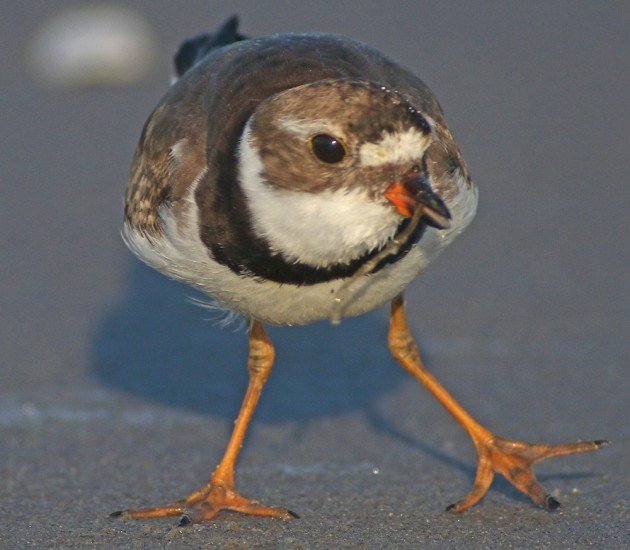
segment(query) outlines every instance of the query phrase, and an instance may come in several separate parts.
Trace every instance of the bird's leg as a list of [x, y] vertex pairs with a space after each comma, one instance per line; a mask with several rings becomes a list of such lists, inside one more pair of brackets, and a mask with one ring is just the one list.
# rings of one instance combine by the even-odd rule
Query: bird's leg
[[251, 419], [265, 383], [271, 371], [275, 354], [274, 348], [260, 323], [254, 321], [251, 326], [249, 337], [249, 354], [248, 363], [250, 378], [245, 396], [224, 456], [207, 485], [184, 499], [167, 506], [116, 512], [112, 516], [127, 518], [157, 518], [171, 516], [181, 516], [180, 525], [211, 520], [222, 510], [229, 510], [251, 515], [274, 517], [282, 519], [291, 519], [297, 517], [294, 513], [282, 508], [268, 507], [240, 496], [234, 489], [234, 468]]
[[532, 470], [534, 464], [543, 460], [558, 456], [582, 453], [597, 450], [608, 441], [577, 442], [563, 445], [536, 445], [503, 439], [495, 435], [475, 421], [428, 371], [422, 362], [418, 348], [411, 335], [406, 321], [402, 295], [393, 299], [392, 304], [388, 344], [393, 355], [406, 371], [423, 384], [469, 434], [476, 448], [478, 455], [478, 464], [476, 477], [473, 488], [467, 497], [449, 506], [447, 510], [461, 512], [476, 504], [486, 494], [496, 473], [500, 473], [517, 489], [528, 496], [536, 503], [547, 509], [555, 509], [561, 504], [543, 489], [537, 480]]

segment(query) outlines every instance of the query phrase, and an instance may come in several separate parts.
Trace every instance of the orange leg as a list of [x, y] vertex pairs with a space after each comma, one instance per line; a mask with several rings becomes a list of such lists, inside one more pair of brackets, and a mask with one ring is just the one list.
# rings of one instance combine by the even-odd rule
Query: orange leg
[[249, 335], [249, 354], [248, 363], [250, 378], [247, 390], [229, 442], [223, 458], [208, 484], [185, 499], [166, 506], [115, 512], [111, 516], [125, 518], [159, 518], [171, 516], [181, 516], [179, 525], [211, 520], [216, 517], [221, 510], [229, 510], [250, 515], [273, 517], [283, 519], [291, 519], [299, 516], [288, 510], [274, 507], [267, 507], [238, 495], [234, 487], [234, 468], [251, 419], [265, 383], [270, 374], [274, 359], [275, 351], [261, 324], [254, 320]]
[[515, 487], [543, 507], [551, 510], [561, 506], [559, 502], [545, 491], [537, 480], [532, 470], [534, 464], [543, 460], [558, 456], [583, 453], [596, 450], [609, 442], [605, 441], [579, 442], [562, 445], [535, 445], [503, 439], [495, 435], [479, 424], [465, 411], [436, 379], [428, 371], [422, 362], [418, 348], [411, 335], [405, 318], [402, 294], [393, 300], [388, 344], [393, 355], [403, 367], [409, 373], [422, 383], [468, 433], [477, 449], [478, 457], [477, 473], [473, 488], [467, 497], [446, 509], [455, 512], [462, 512], [477, 503], [484, 497], [490, 486], [496, 473], [500, 473]]

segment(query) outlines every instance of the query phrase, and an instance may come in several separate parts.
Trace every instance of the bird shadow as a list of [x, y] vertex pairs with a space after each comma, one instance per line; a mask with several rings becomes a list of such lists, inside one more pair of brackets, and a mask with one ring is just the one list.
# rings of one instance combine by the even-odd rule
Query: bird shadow
[[[191, 289], [168, 279], [137, 262], [131, 268], [130, 288], [124, 298], [107, 313], [97, 329], [92, 349], [95, 376], [105, 386], [164, 405], [202, 414], [234, 419], [247, 383], [247, 335], [244, 329], [216, 327], [216, 312], [201, 309], [190, 304], [183, 298]], [[268, 332], [276, 348], [276, 362], [262, 400], [256, 412], [256, 421], [269, 422], [289, 421], [298, 422], [367, 408], [382, 395], [395, 389], [406, 377], [395, 365], [386, 346], [387, 317], [378, 311], [358, 318], [345, 320], [339, 328], [323, 321], [306, 327], [269, 328]]]

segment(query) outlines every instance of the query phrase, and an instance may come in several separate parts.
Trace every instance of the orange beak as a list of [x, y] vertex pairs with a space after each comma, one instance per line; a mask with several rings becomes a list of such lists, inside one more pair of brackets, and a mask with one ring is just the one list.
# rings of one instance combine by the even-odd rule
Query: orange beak
[[384, 194], [385, 198], [392, 204], [400, 215], [404, 217], [411, 217], [415, 208], [416, 202], [408, 191], [404, 184], [400, 181], [396, 181], [387, 188]]
[[438, 229], [447, 229], [450, 225], [451, 214], [441, 198], [432, 190], [425, 177], [415, 172], [411, 172], [408, 176], [394, 182], [386, 189], [384, 196], [394, 207], [399, 214], [404, 217], [412, 217], [417, 208], [422, 208], [423, 212], [422, 218], [424, 222]]

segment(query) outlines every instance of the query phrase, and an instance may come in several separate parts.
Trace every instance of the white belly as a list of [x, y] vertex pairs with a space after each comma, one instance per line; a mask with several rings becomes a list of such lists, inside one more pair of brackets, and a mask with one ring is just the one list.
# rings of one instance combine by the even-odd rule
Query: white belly
[[[335, 293], [343, 283], [343, 279], [312, 285], [298, 286], [267, 281], [259, 281], [250, 277], [238, 275], [225, 266], [213, 260], [199, 236], [196, 205], [193, 188], [180, 212], [185, 212], [185, 223], [177, 223], [171, 210], [164, 208], [160, 211], [164, 232], [158, 239], [150, 239], [126, 225], [124, 229], [124, 238], [129, 248], [143, 261], [169, 277], [187, 283], [212, 297], [219, 306], [265, 323], [277, 325], [300, 325], [331, 318], [335, 312]], [[403, 291], [406, 287], [468, 224], [474, 215], [477, 202], [476, 188], [467, 188], [462, 178], [460, 192], [454, 201], [448, 205], [453, 217], [451, 228], [444, 232], [428, 227], [418, 244], [401, 260], [355, 282], [352, 286], [343, 309], [343, 317], [357, 316], [379, 307]]]

